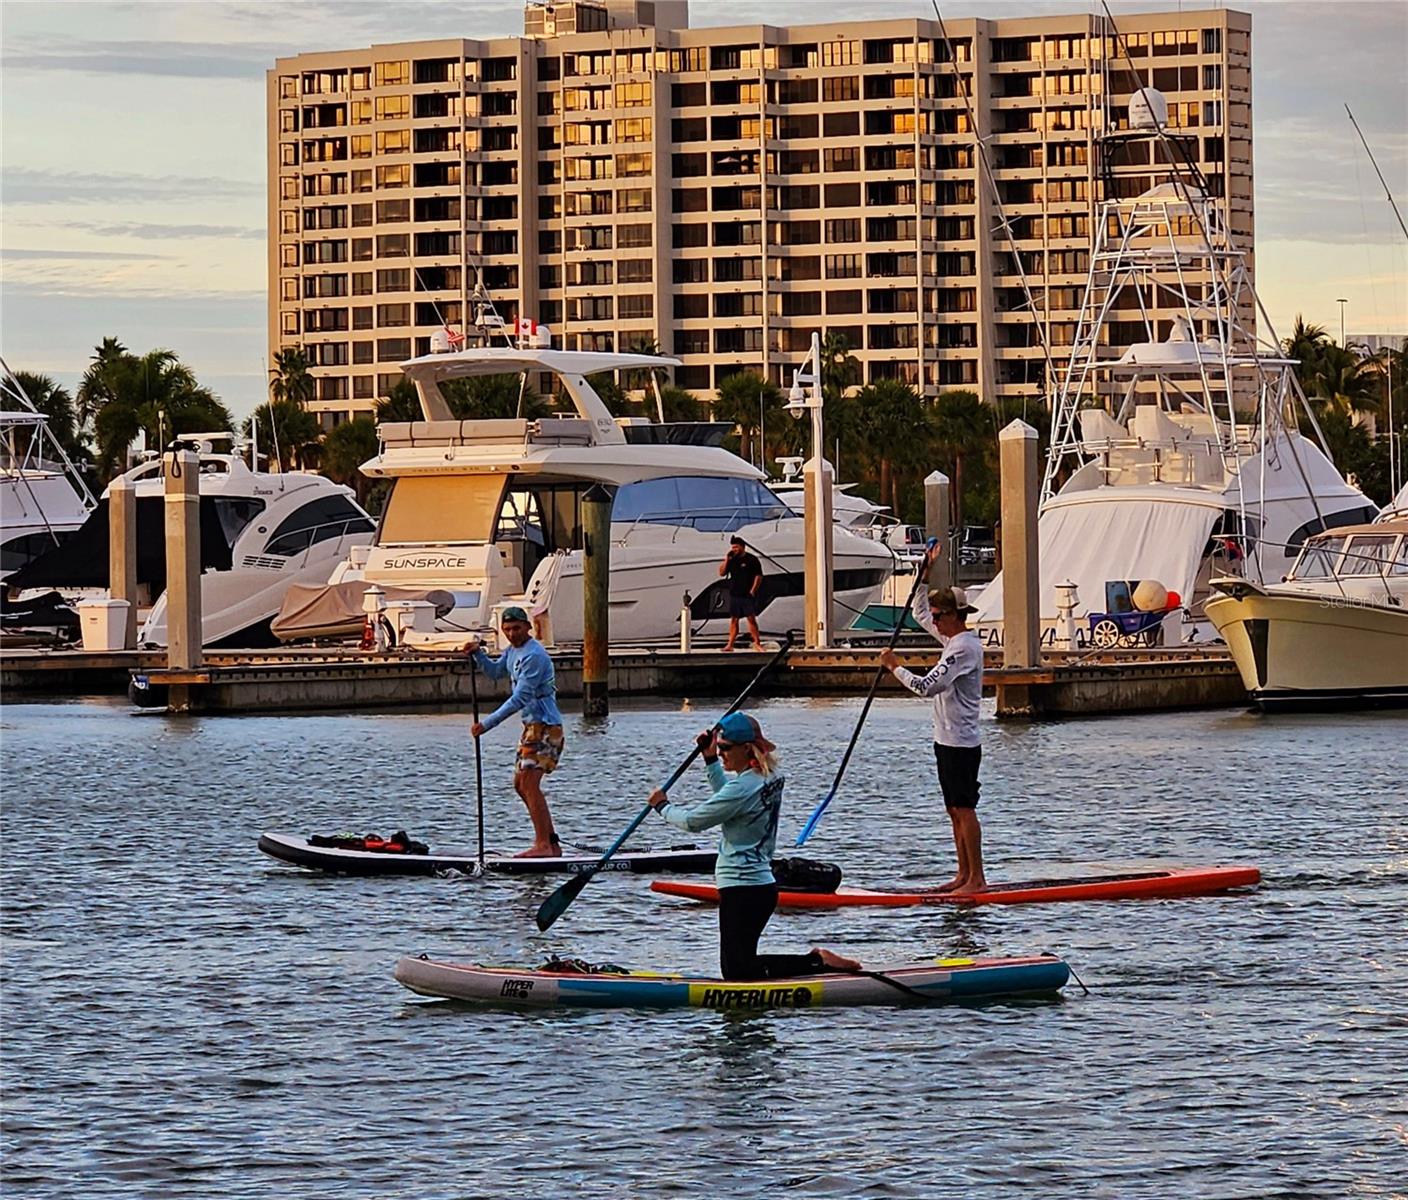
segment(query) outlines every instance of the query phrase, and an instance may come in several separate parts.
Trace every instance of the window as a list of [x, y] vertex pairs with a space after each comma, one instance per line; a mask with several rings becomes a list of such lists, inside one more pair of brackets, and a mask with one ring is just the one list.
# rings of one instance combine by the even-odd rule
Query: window
[[820, 44], [822, 66], [857, 65], [861, 62], [859, 41], [837, 40]]
[[653, 259], [629, 259], [618, 261], [618, 279], [620, 283], [651, 283], [653, 278]]
[[825, 240], [829, 243], [852, 243], [861, 241], [861, 223], [859, 219], [851, 218], [849, 219], [828, 219], [825, 223]]
[[382, 518], [379, 540], [382, 545], [489, 542], [500, 508], [504, 485], [504, 477], [496, 475], [457, 475], [453, 476], [403, 476], [395, 480]]
[[708, 259], [684, 259], [676, 258], [673, 262], [673, 282], [678, 283], [702, 283], [707, 281]]
[[1218, 28], [1202, 29], [1202, 54], [1220, 54], [1222, 49], [1222, 31]]
[[1391, 534], [1356, 535], [1349, 539], [1340, 573], [1345, 576], [1368, 575], [1386, 575], [1393, 560], [1392, 552], [1396, 541], [1396, 535]]
[[619, 225], [617, 232], [617, 245], [621, 248], [641, 248], [650, 247], [653, 243], [653, 226], [648, 224]]
[[849, 102], [858, 100], [860, 93], [858, 77], [853, 76], [833, 76], [822, 79], [822, 99], [826, 102]]
[[404, 95], [377, 96], [374, 103], [377, 120], [387, 120], [406, 119], [410, 114], [409, 96]]
[[631, 294], [620, 296], [619, 301], [619, 315], [620, 320], [641, 319], [653, 318], [653, 297], [649, 294]]
[[613, 505], [612, 522], [632, 521], [685, 526], [708, 532], [728, 532], [749, 524], [795, 516], [791, 509], [759, 482], [749, 479], [684, 476], [656, 479], [623, 485], [618, 489]]
[[410, 80], [410, 67], [409, 60], [376, 62], [374, 73], [376, 87], [408, 84]]

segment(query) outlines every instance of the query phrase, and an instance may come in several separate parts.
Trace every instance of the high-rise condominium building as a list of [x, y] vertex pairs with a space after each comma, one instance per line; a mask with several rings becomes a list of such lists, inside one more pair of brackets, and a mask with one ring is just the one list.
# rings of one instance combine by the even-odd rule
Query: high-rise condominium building
[[[845, 336], [868, 382], [897, 377], [928, 394], [965, 386], [988, 398], [1043, 390], [1042, 328], [1057, 362], [1072, 339], [1088, 264], [1089, 227], [1104, 188], [1096, 138], [1123, 125], [1131, 92], [1149, 84], [1168, 96], [1170, 129], [1227, 209], [1238, 244], [1250, 249], [1253, 230], [1249, 16], [1225, 9], [1121, 15], [1114, 27], [1096, 15], [946, 22], [907, 19], [689, 29], [685, 0], [585, 0], [527, 7], [524, 37], [409, 42], [278, 59], [269, 74], [269, 347], [307, 346], [325, 422], [371, 406], [442, 325], [474, 337], [474, 287], [482, 284], [505, 321], [521, 316], [549, 324], [561, 349], [624, 350], [651, 343], [682, 360], [676, 382], [706, 397], [731, 373], [749, 368], [787, 383], [817, 330]], [[1119, 189], [1143, 190], [1161, 171], [1148, 143], [1127, 148]], [[981, 172], [977, 141], [985, 143], [998, 195]], [[1027, 307], [1016, 255], [1038, 302]]]

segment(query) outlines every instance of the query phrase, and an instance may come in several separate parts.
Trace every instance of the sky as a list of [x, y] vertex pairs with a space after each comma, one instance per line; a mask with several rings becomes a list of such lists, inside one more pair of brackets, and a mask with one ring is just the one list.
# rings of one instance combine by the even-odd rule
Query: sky
[[[240, 416], [266, 397], [265, 73], [277, 56], [423, 38], [503, 36], [521, 33], [522, 5], [514, 0], [414, 0], [174, 3], [0, 0], [0, 351], [13, 369], [47, 373], [72, 388], [101, 338], [115, 335], [134, 352], [170, 347]], [[1343, 296], [1348, 333], [1408, 333], [1408, 245], [1344, 110], [1351, 106], [1396, 200], [1408, 220], [1408, 2], [1398, 0], [1253, 0], [1232, 6], [1253, 14], [1253, 122], [1258, 290], [1277, 333], [1287, 332], [1298, 313], [1338, 335]], [[692, 0], [692, 25], [819, 23], [836, 17], [838, 9], [819, 0]], [[942, 0], [944, 19], [1101, 11], [1086, 0]], [[845, 15], [932, 16], [929, 0], [850, 0]], [[1117, 3], [1113, 13], [1214, 7], [1208, 0]]]

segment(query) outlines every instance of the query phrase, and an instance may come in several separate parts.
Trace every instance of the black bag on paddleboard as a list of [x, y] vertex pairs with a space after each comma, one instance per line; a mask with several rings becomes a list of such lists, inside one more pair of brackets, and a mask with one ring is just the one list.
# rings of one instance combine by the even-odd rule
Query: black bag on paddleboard
[[345, 849], [396, 854], [425, 855], [429, 853], [429, 845], [411, 838], [405, 831], [397, 831], [388, 838], [383, 838], [376, 834], [368, 835], [341, 834], [330, 836], [312, 834], [308, 839], [309, 844], [315, 847]]
[[797, 892], [831, 893], [836, 891], [842, 880], [842, 869], [836, 864], [801, 858], [773, 858], [771, 865], [773, 874], [779, 889]]

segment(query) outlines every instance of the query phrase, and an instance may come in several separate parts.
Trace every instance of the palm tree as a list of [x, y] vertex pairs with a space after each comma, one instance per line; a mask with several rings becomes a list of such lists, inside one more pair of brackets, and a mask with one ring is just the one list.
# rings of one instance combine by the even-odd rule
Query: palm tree
[[879, 500], [899, 516], [899, 507], [896, 468], [909, 468], [922, 459], [926, 441], [925, 415], [920, 399], [911, 386], [898, 380], [883, 379], [860, 389], [855, 397], [858, 421], [871, 452], [879, 466]]
[[366, 505], [371, 481], [359, 471], [362, 464], [375, 456], [379, 450], [379, 441], [374, 420], [369, 415], [361, 414], [336, 426], [326, 434], [323, 440], [320, 468], [322, 474], [336, 482], [352, 487], [360, 504]]
[[[15, 381], [37, 410], [48, 418], [47, 426], [50, 433], [80, 472], [91, 467], [91, 451], [88, 445], [88, 436], [79, 428], [76, 420], [73, 400], [69, 392], [50, 377], [25, 371], [19, 371], [14, 374]], [[16, 429], [15, 433], [17, 437], [24, 431]]]
[[100, 479], [107, 480], [121, 469], [126, 450], [139, 432], [144, 434], [149, 446], [163, 445], [176, 434], [195, 432], [225, 432], [235, 425], [230, 413], [210, 389], [199, 384], [190, 368], [183, 364], [172, 350], [158, 349], [141, 356], [125, 353], [104, 363], [101, 373], [101, 387], [109, 396], [93, 417], [98, 450], [96, 458]]
[[448, 381], [441, 386], [441, 391], [454, 416], [459, 419], [494, 419], [513, 418], [520, 415], [531, 420], [544, 416], [551, 411], [546, 402], [533, 390], [526, 387], [518, 374], [496, 374], [481, 376], [472, 376]]
[[87, 426], [93, 422], [99, 409], [114, 397], [110, 376], [112, 365], [129, 355], [127, 349], [116, 337], [105, 337], [95, 349], [91, 362], [80, 383], [77, 393], [76, 416], [80, 425]]
[[703, 417], [703, 405], [688, 391], [672, 384], [666, 384], [661, 386], [661, 399], [666, 422], [684, 421], [700, 421]]
[[1359, 355], [1346, 348], [1331, 344], [1321, 352], [1307, 395], [1322, 411], [1335, 411], [1346, 415], [1374, 413], [1378, 410], [1382, 388], [1377, 379], [1377, 367], [1373, 360]]
[[316, 382], [310, 372], [311, 363], [304, 348], [300, 346], [289, 346], [276, 351], [269, 386], [270, 394], [275, 402], [286, 401], [302, 406], [315, 398]]
[[414, 385], [408, 378], [402, 378], [393, 385], [386, 396], [379, 398], [375, 403], [375, 422], [412, 422], [422, 420], [423, 414], [418, 394]]
[[258, 422], [260, 444], [268, 449], [277, 450], [273, 460], [279, 470], [287, 471], [309, 466], [317, 456], [322, 430], [318, 417], [298, 403], [290, 400], [275, 400], [257, 407], [243, 427], [245, 438], [251, 437], [253, 423]]
[[961, 529], [963, 525], [964, 462], [967, 456], [980, 452], [988, 443], [989, 414], [976, 393], [968, 390], [955, 390], [939, 393], [929, 413], [936, 448], [952, 467], [952, 516], [954, 527]]
[[1327, 348], [1333, 344], [1326, 330], [1321, 326], [1307, 323], [1302, 315], [1298, 314], [1291, 335], [1282, 341], [1282, 348], [1286, 356], [1298, 362], [1295, 372], [1303, 391], [1308, 397], [1313, 388], [1313, 380], [1318, 370], [1322, 356]]
[[714, 419], [736, 425], [739, 431], [739, 455], [747, 461], [752, 461], [755, 435], [766, 421], [770, 412], [780, 419], [783, 403], [780, 391], [772, 382], [751, 371], [741, 371], [728, 376], [719, 387], [712, 408]]

